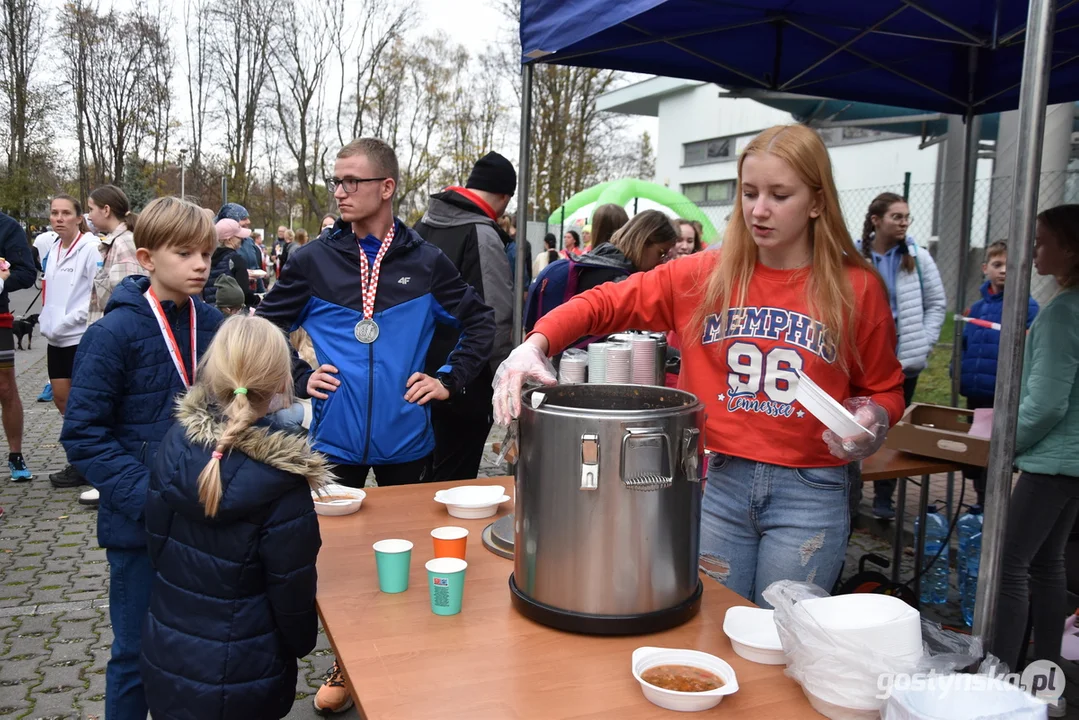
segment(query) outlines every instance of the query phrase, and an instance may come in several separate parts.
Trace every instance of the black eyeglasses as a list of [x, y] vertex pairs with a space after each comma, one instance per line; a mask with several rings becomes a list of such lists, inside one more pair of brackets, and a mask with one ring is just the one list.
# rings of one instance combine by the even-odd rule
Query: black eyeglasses
[[325, 180], [326, 186], [330, 193], [335, 193], [338, 187], [342, 187], [347, 194], [355, 193], [358, 189], [361, 183], [378, 182], [388, 179], [387, 177], [374, 177], [370, 178], [347, 178], [343, 179], [337, 178], [328, 178]]

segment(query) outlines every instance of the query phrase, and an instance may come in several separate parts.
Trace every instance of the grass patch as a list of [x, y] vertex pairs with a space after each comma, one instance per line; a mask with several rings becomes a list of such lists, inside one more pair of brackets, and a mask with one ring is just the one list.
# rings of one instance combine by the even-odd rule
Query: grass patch
[[[928, 361], [928, 367], [920, 374], [918, 383], [913, 400], [915, 402], [951, 406], [951, 378], [949, 372], [949, 367], [952, 360], [954, 323], [954, 319], [949, 311], [943, 325], [938, 343], [930, 355]], [[963, 404], [962, 397], [958, 403]]]

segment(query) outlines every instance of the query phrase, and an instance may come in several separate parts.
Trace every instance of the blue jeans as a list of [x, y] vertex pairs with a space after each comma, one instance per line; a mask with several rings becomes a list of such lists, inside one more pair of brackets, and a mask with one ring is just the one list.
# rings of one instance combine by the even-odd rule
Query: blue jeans
[[812, 582], [830, 592], [842, 568], [849, 533], [848, 466], [802, 469], [789, 468], [722, 455], [712, 455], [702, 509], [700, 548], [702, 569], [710, 576], [737, 593], [763, 607], [771, 607], [761, 596], [770, 583], [783, 579]]
[[111, 656], [106, 669], [106, 717], [110, 720], [146, 720], [148, 709], [140, 673], [141, 630], [144, 618], [148, 611], [151, 586], [154, 574], [147, 550], [106, 549], [110, 572], [109, 609], [113, 633]]

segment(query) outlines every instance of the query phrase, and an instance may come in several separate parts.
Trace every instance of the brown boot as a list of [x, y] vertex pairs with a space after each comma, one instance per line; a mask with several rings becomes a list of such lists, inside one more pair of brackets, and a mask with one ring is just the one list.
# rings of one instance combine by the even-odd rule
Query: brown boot
[[336, 661], [326, 676], [326, 681], [313, 698], [314, 710], [320, 715], [328, 715], [344, 712], [353, 706], [353, 702], [347, 682]]

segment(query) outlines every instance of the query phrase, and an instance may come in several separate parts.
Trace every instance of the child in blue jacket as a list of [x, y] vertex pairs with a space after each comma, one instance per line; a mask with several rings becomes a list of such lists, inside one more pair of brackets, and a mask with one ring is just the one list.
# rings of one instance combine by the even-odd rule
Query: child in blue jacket
[[169, 431], [158, 453], [145, 508], [151, 560], [157, 571], [143, 633], [142, 672], [154, 720], [274, 719], [286, 716], [294, 703], [298, 660], [314, 648], [317, 633], [315, 560], [321, 543], [311, 492], [331, 479], [330, 467], [322, 456], [311, 450], [305, 437], [274, 428], [269, 416], [281, 397], [292, 399], [290, 351], [283, 333], [266, 319], [238, 315], [225, 321], [199, 367], [199, 381], [178, 404], [177, 424]]
[[173, 423], [173, 399], [195, 380], [196, 363], [222, 320], [221, 313], [196, 298], [206, 281], [216, 237], [212, 223], [198, 206], [170, 196], [148, 203], [134, 232], [137, 259], [150, 275], [126, 277], [112, 295], [102, 319], [88, 327], [75, 358], [71, 390], [61, 437], [69, 461], [101, 493], [98, 515], [98, 542], [105, 549], [110, 571], [109, 612], [114, 637], [106, 673], [106, 716], [112, 720], [144, 720], [148, 710], [138, 664], [142, 621], [146, 613], [153, 573], [148, 556], [143, 514], [151, 467], [160, 443]]
[[[967, 400], [967, 409], [992, 408], [994, 399], [1000, 331], [992, 328], [966, 323], [963, 329], [960, 392]], [[980, 289], [982, 299], [973, 304], [966, 314], [971, 318], [999, 324], [1002, 318], [1004, 289], [1006, 276], [1007, 244], [1003, 241], [996, 241], [986, 248], [982, 271], [986, 278]], [[985, 481], [984, 468], [973, 466], [964, 469], [964, 478], [973, 480], [977, 496], [977, 505], [984, 505]], [[1039, 310], [1038, 302], [1029, 297], [1027, 328], [1032, 324]]]

